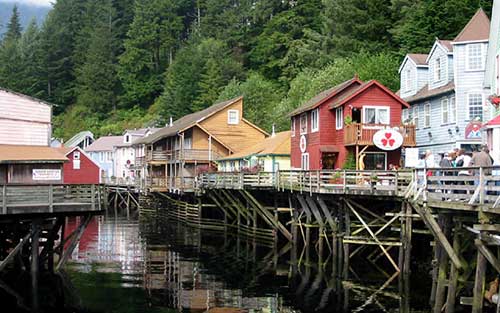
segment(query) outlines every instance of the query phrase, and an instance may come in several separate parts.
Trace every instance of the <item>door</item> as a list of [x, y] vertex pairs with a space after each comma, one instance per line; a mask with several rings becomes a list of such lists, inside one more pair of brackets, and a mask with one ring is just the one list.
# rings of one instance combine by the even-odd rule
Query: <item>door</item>
[[373, 153], [367, 152], [366, 155], [363, 160], [365, 168], [363, 169], [368, 170], [386, 170], [387, 168], [387, 154], [382, 152], [375, 152]]
[[322, 153], [322, 169], [335, 169], [335, 165], [337, 158], [337, 154], [335, 153]]
[[361, 110], [358, 108], [353, 108], [352, 111], [352, 122], [355, 123], [361, 123]]

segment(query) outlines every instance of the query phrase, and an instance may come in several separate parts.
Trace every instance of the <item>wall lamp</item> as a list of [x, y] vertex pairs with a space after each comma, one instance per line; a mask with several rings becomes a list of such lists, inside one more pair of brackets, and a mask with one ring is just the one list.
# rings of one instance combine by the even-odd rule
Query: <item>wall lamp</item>
[[455, 126], [455, 129], [456, 133], [459, 133], [460, 131], [459, 127], [457, 126], [459, 125]]
[[428, 135], [431, 140], [432, 138], [432, 134], [429, 130]]
[[449, 135], [452, 135], [453, 133], [450, 127], [448, 130]]

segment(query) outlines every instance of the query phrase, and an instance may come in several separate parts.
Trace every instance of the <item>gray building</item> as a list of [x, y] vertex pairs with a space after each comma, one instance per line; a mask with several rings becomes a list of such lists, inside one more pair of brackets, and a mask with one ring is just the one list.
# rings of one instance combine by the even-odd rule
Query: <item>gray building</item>
[[416, 124], [416, 136], [417, 146], [421, 151], [430, 150], [435, 154], [447, 152], [455, 148], [470, 150], [481, 143], [481, 130], [482, 123], [487, 121], [493, 116], [493, 108], [487, 101], [488, 93], [483, 87], [490, 22], [484, 11], [480, 8], [454, 40], [443, 40], [437, 39], [428, 54], [408, 54], [401, 65], [399, 70], [401, 82], [400, 96], [410, 104], [410, 108], [403, 110], [403, 122]]

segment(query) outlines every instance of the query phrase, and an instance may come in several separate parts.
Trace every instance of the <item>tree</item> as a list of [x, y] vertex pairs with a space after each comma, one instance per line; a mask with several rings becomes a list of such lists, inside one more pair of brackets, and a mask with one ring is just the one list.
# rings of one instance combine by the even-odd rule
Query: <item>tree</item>
[[271, 81], [265, 79], [261, 74], [255, 73], [251, 73], [245, 81], [239, 82], [235, 79], [231, 80], [227, 86], [223, 90], [219, 96], [217, 102], [228, 100], [240, 96], [244, 96], [244, 114], [247, 119], [264, 129], [271, 131], [273, 124], [278, 122], [276, 109], [283, 96], [283, 92], [279, 85]]
[[16, 90], [17, 90], [23, 93], [37, 97], [41, 97], [43, 95], [43, 91], [45, 87], [43, 84], [43, 52], [41, 48], [40, 32], [37, 26], [35, 18], [33, 19], [27, 27], [18, 43], [19, 63], [20, 61], [19, 72], [20, 80]]
[[139, 0], [135, 2], [134, 19], [128, 32], [128, 36], [124, 43], [125, 52], [120, 56], [118, 73], [124, 88], [123, 102], [126, 107], [137, 105], [148, 107], [161, 92], [163, 84], [163, 74], [168, 64], [172, 62], [173, 55], [179, 44], [178, 39], [184, 28], [182, 16], [179, 15], [179, 11], [182, 7], [180, 2], [176, 0]]
[[22, 28], [20, 22], [20, 18], [18, 9], [17, 5], [14, 5], [9, 23], [7, 25], [7, 30], [4, 36], [4, 41], [14, 40], [18, 40], [21, 37], [22, 33]]
[[22, 81], [20, 73], [21, 68], [20, 61], [20, 56], [18, 46], [19, 39], [21, 38], [21, 27], [19, 19], [19, 13], [16, 4], [13, 8], [12, 14], [8, 24], [6, 33], [0, 45], [0, 83], [3, 87], [18, 90]]

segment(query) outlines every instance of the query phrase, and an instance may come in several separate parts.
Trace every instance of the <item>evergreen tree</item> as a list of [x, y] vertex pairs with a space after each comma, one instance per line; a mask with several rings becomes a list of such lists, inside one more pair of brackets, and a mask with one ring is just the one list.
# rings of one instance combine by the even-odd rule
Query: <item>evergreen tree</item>
[[35, 18], [33, 19], [27, 27], [19, 41], [18, 45], [18, 49], [20, 66], [19, 70], [20, 80], [17, 90], [23, 93], [37, 97], [41, 97], [45, 86], [43, 84], [43, 52], [41, 48], [40, 32], [37, 26]]
[[21, 68], [19, 51], [18, 47], [18, 43], [21, 36], [21, 29], [19, 13], [16, 4], [13, 8], [12, 14], [8, 24], [6, 33], [0, 45], [0, 85], [5, 88], [9, 88], [15, 90], [19, 90], [22, 79], [20, 73]]
[[18, 40], [21, 36], [22, 32], [22, 28], [20, 22], [20, 18], [18, 9], [17, 5], [14, 5], [9, 23], [7, 25], [7, 30], [4, 36], [4, 40], [6, 41], [13, 40]]

